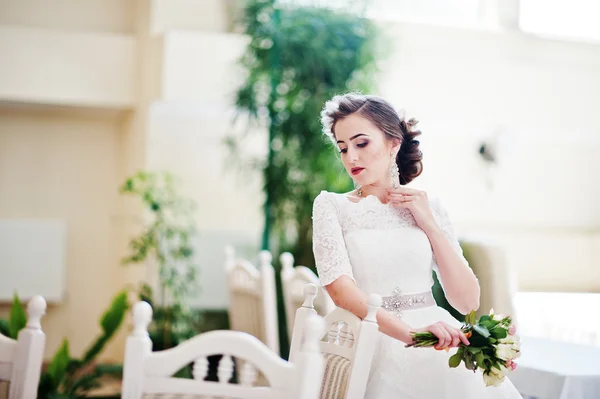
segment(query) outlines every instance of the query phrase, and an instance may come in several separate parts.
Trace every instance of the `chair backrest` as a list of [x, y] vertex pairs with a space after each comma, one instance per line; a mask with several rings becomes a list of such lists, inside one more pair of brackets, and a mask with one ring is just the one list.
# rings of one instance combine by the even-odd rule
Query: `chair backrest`
[[[341, 308], [337, 308], [323, 318], [328, 331], [320, 345], [321, 350], [325, 357], [325, 368], [320, 399], [360, 399], [364, 398], [372, 360], [377, 342], [380, 336], [376, 319], [377, 312], [381, 306], [382, 300], [379, 295], [371, 294], [368, 301], [368, 313], [364, 320]], [[305, 300], [301, 308], [296, 311], [295, 323], [290, 348], [290, 361], [294, 362], [301, 352], [301, 347], [304, 336], [303, 327], [305, 320], [316, 313], [313, 302], [317, 294], [317, 287], [313, 284], [307, 284], [305, 288]]]
[[[306, 337], [302, 350], [295, 363], [285, 361], [256, 338], [246, 333], [237, 331], [213, 331], [201, 334], [186, 341], [174, 348], [152, 353], [152, 343], [148, 334], [147, 328], [152, 318], [152, 308], [147, 302], [139, 302], [133, 308], [134, 329], [126, 343], [122, 392], [123, 399], [140, 399], [145, 394], [160, 394], [273, 399], [285, 398], [296, 399], [318, 399], [323, 373], [324, 361], [323, 356], [319, 351], [319, 338], [325, 331], [323, 319], [317, 316], [305, 320]], [[218, 381], [205, 381], [208, 370], [208, 356], [223, 355], [218, 365]], [[193, 379], [172, 378], [176, 372], [193, 362]], [[267, 386], [255, 386], [259, 372], [267, 382]], [[236, 369], [238, 383], [229, 382], [235, 374]]]
[[243, 259], [236, 259], [233, 248], [229, 245], [225, 250], [226, 260], [225, 264], [230, 301], [229, 312], [230, 328], [235, 331], [240, 331], [248, 333], [256, 337], [276, 353], [280, 353], [279, 344], [278, 323], [274, 269], [271, 263], [272, 257], [270, 251], [260, 251], [259, 256], [260, 265], [258, 269], [248, 261]]
[[335, 305], [325, 290], [320, 285], [317, 275], [307, 267], [303, 266], [294, 266], [294, 257], [290, 252], [285, 252], [279, 256], [282, 267], [281, 274], [283, 296], [290, 339], [292, 334], [296, 312], [302, 305], [305, 298], [304, 291], [306, 284], [311, 283], [318, 287], [318, 291], [314, 303], [314, 307], [318, 315], [325, 316], [335, 309]]
[[484, 240], [480, 239], [461, 239], [460, 244], [463, 250], [465, 256], [474, 273], [478, 278], [481, 289], [480, 307], [477, 313], [480, 316], [493, 308], [499, 313], [515, 315], [515, 311], [514, 298], [518, 291], [516, 275], [512, 272], [506, 256], [505, 251], [500, 244], [488, 239]]
[[28, 303], [27, 310], [28, 320], [25, 328], [20, 331], [16, 341], [0, 334], [0, 380], [8, 381], [10, 382], [8, 399], [28, 399], [36, 397], [41, 372], [45, 343], [45, 335], [41, 328], [41, 319], [46, 310], [46, 300], [40, 296], [35, 296]]

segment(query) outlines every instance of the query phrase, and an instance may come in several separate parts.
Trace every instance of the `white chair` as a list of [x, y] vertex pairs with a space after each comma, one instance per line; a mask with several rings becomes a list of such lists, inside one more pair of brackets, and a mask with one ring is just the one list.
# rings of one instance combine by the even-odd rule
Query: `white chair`
[[236, 259], [232, 246], [228, 246], [225, 251], [226, 259], [225, 265], [230, 299], [229, 312], [230, 328], [235, 331], [240, 331], [248, 333], [256, 337], [276, 353], [280, 353], [279, 344], [278, 323], [274, 269], [271, 263], [272, 257], [269, 251], [259, 251], [259, 270], [248, 261], [243, 259]]
[[46, 300], [40, 296], [35, 296], [28, 303], [27, 310], [28, 320], [25, 328], [20, 331], [16, 341], [0, 334], [0, 381], [9, 381], [9, 399], [31, 399], [36, 397], [41, 372], [45, 343], [45, 335], [41, 328], [41, 319], [46, 310]]
[[[152, 352], [152, 343], [148, 335], [147, 327], [152, 318], [152, 308], [147, 302], [139, 302], [133, 308], [134, 329], [126, 343], [122, 392], [123, 399], [140, 399], [145, 394], [159, 394], [228, 397], [236, 398], [293, 399], [314, 399], [318, 397], [323, 374], [324, 360], [318, 346], [319, 338], [325, 331], [323, 319], [317, 316], [306, 320], [306, 339], [301, 352], [294, 363], [283, 360], [255, 337], [239, 331], [213, 331], [201, 334], [173, 348], [158, 352]], [[207, 356], [223, 354], [218, 366], [218, 382], [205, 380], [208, 369]], [[190, 363], [194, 363], [193, 370], [194, 379], [172, 378], [173, 374]], [[254, 386], [258, 373], [265, 377], [268, 386]], [[230, 383], [234, 369], [234, 361], [237, 365], [239, 384]]]
[[465, 238], [460, 240], [460, 244], [463, 250], [464, 254], [479, 282], [481, 291], [480, 300], [480, 306], [478, 312], [478, 316], [485, 314], [492, 308], [497, 312], [503, 314], [511, 314], [516, 321], [517, 316], [514, 304], [514, 298], [517, 292], [517, 280], [516, 275], [512, 272], [507, 260], [504, 250], [501, 245], [490, 240], [474, 239], [469, 239]]
[[[360, 399], [364, 398], [372, 360], [377, 342], [380, 336], [376, 316], [383, 300], [379, 295], [371, 294], [368, 301], [368, 313], [364, 320], [341, 308], [337, 308], [325, 317], [325, 324], [328, 329], [326, 340], [320, 342], [320, 348], [325, 357], [325, 368], [320, 397], [322, 399]], [[297, 310], [290, 348], [290, 361], [294, 363], [300, 354], [303, 337], [303, 327], [305, 320], [315, 314], [313, 302], [317, 292], [317, 287], [313, 284], [307, 284], [305, 290], [305, 300], [301, 308]]]
[[294, 258], [292, 254], [287, 251], [280, 255], [280, 260], [282, 267], [281, 275], [283, 296], [287, 318], [288, 331], [291, 339], [296, 311], [302, 306], [305, 298], [304, 291], [306, 284], [311, 283], [318, 287], [317, 295], [314, 301], [314, 306], [317, 314], [324, 316], [335, 310], [335, 305], [325, 290], [320, 285], [317, 275], [307, 267], [303, 266], [294, 266]]

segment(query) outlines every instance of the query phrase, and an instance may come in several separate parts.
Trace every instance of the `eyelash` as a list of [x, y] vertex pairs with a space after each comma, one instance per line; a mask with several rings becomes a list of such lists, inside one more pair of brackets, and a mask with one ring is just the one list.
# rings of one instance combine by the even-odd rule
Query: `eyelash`
[[[364, 142], [364, 143], [357, 144], [357, 147], [362, 148], [366, 147], [368, 144], [368, 142]], [[347, 152], [347, 148], [345, 148], [339, 151], [343, 154]]]

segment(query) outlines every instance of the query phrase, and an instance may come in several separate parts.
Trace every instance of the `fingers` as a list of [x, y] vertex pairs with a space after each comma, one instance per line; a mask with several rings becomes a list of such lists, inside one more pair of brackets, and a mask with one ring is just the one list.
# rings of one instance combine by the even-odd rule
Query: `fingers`
[[426, 192], [402, 186], [400, 186], [395, 189], [389, 188], [387, 190], [389, 194], [396, 193], [398, 194], [411, 195], [417, 196], [426, 197]]
[[450, 346], [452, 347], [456, 347], [459, 345], [460, 341], [459, 334], [458, 330], [454, 329], [449, 329], [448, 331], [451, 337], [451, 341]]
[[435, 348], [439, 349], [443, 349], [449, 347], [458, 347], [461, 342], [466, 345], [470, 345], [469, 341], [463, 332], [459, 329], [451, 326], [444, 322], [439, 322], [429, 327], [431, 331], [438, 339], [438, 344], [435, 345]]
[[435, 348], [440, 349], [446, 348], [451, 344], [452, 340], [451, 336], [442, 323], [436, 323], [432, 328], [432, 332], [438, 339], [438, 344], [435, 345]]
[[464, 344], [468, 346], [470, 345], [470, 343], [467, 337], [463, 332], [459, 330], [459, 335], [460, 341]]
[[398, 204], [408, 202], [414, 201], [416, 199], [412, 196], [408, 195], [389, 195], [387, 198], [389, 202]]

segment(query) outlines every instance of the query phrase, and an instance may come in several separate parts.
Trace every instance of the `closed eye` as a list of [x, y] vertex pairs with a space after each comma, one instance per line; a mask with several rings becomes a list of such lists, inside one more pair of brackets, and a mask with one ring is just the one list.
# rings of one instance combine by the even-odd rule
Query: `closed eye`
[[366, 142], [357, 144], [357, 147], [362, 148], [366, 147], [368, 145], [368, 141]]
[[343, 154], [346, 153], [347, 153], [347, 148], [343, 148], [345, 149], [341, 149], [339, 152]]

